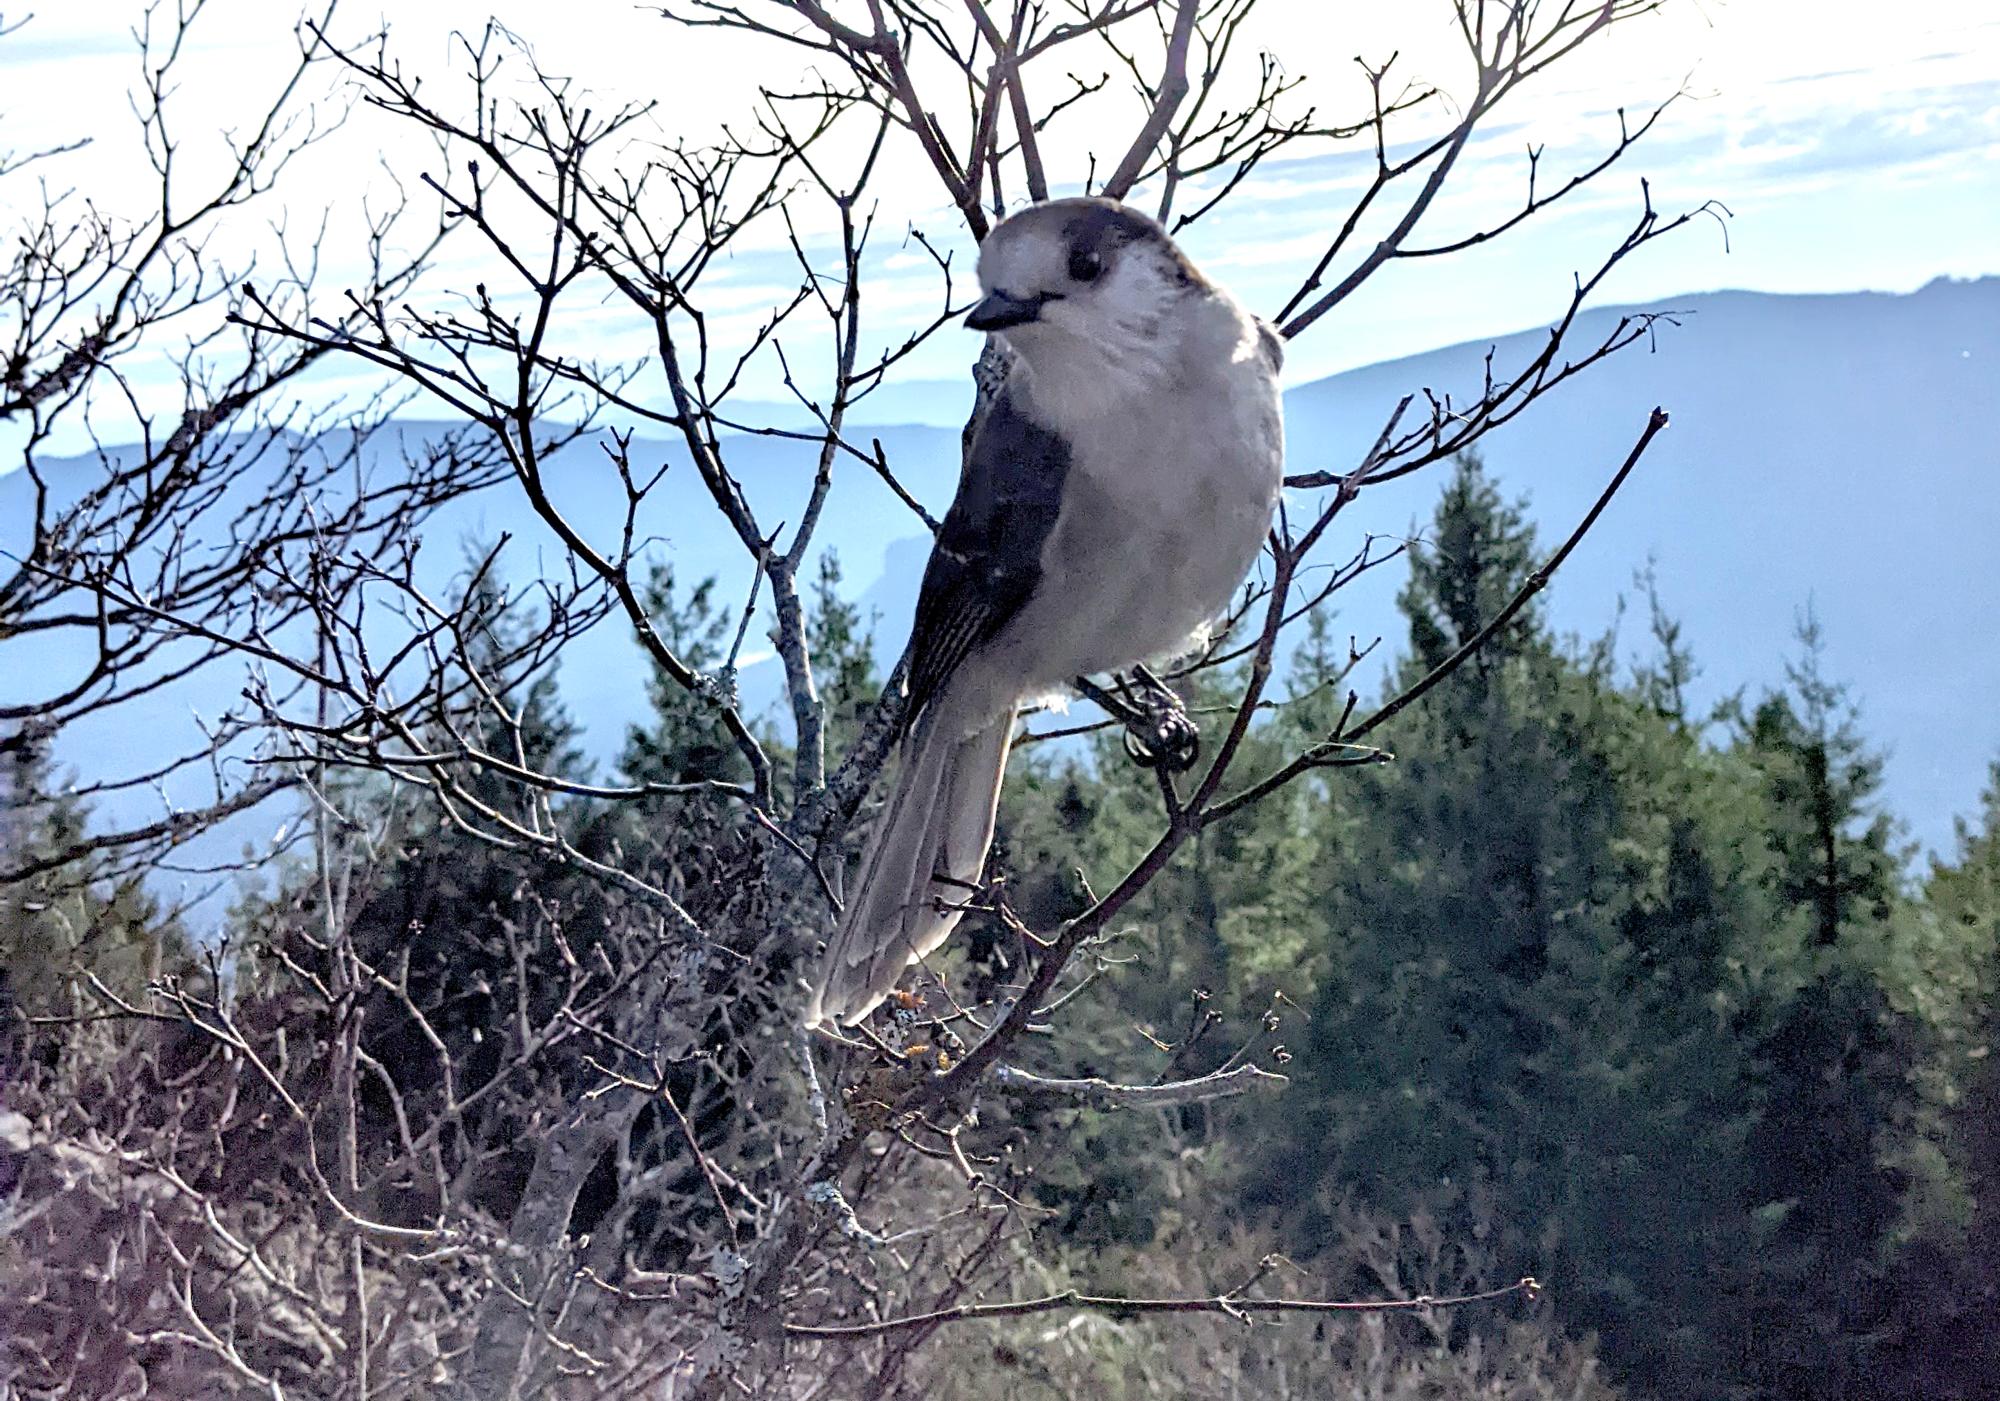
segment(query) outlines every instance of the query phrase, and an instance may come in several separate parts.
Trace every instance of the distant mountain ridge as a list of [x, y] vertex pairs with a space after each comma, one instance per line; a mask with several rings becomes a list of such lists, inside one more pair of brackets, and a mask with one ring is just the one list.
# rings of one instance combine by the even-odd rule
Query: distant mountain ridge
[[[1867, 731], [1890, 752], [1885, 799], [1925, 846], [1948, 847], [1952, 815], [1972, 810], [2000, 736], [2000, 576], [2000, 277], [1965, 281], [1939, 279], [1915, 292], [1788, 295], [1725, 291], [1585, 312], [1570, 344], [1588, 348], [1628, 311], [1673, 312], [1678, 324], [1590, 369], [1481, 443], [1480, 452], [1510, 494], [1524, 494], [1546, 545], [1571, 530], [1635, 440], [1653, 405], [1667, 407], [1673, 422], [1548, 592], [1557, 627], [1594, 636], [1609, 626], [1637, 568], [1652, 559], [1664, 603], [1680, 621], [1703, 675], [1694, 698], [1703, 705], [1736, 688], [1780, 684], [1798, 613], [1810, 602], [1826, 630], [1829, 668], [1853, 686]], [[1341, 469], [1360, 460], [1400, 396], [1429, 386], [1468, 399], [1490, 346], [1497, 370], [1526, 362], [1547, 340], [1542, 327], [1361, 368], [1294, 388], [1285, 396], [1292, 470]], [[1398, 535], [1427, 518], [1441, 474], [1425, 473], [1368, 491], [1351, 511], [1356, 528]], [[1403, 571], [1391, 566], [1342, 594], [1339, 629], [1399, 641], [1393, 602]], [[900, 546], [870, 595], [894, 633], [908, 616], [922, 552], [915, 541]]]
[[[1935, 282], [1909, 295], [1712, 293], [1674, 298], [1639, 310], [1684, 312], [1680, 324], [1590, 370], [1481, 445], [1489, 466], [1511, 494], [1525, 494], [1546, 543], [1569, 531], [1659, 403], [1674, 422], [1549, 592], [1558, 627], [1595, 636], [1609, 626], [1636, 567], [1654, 559], [1661, 591], [1705, 673], [1698, 699], [1780, 681], [1796, 613], [1810, 598], [1827, 632], [1830, 669], [1855, 687], [1869, 732], [1890, 749], [1886, 800], [1926, 845], [1948, 844], [1953, 814], [1969, 811], [2000, 741], [2000, 591], [2000, 278]], [[1365, 367], [1291, 389], [1286, 398], [1293, 469], [1342, 468], [1357, 461], [1400, 396], [1429, 387], [1467, 398], [1490, 346], [1498, 368], [1526, 360], [1547, 338], [1541, 328]], [[816, 537], [839, 552], [853, 593], [879, 614], [878, 647], [886, 661], [901, 647], [928, 543], [919, 523], [867, 468], [849, 463]], [[970, 387], [918, 382], [862, 404], [857, 425], [881, 440], [902, 481], [935, 512], [947, 503], [957, 481], [958, 423]], [[741, 549], [716, 524], [698, 479], [674, 443], [634, 441], [637, 460], [673, 464], [643, 525], [684, 583], [718, 574], [728, 598], [749, 584]], [[576, 642], [561, 683], [593, 756], [608, 761], [645, 706], [637, 649], [615, 620]], [[133, 767], [193, 709], [216, 710], [236, 694], [241, 677], [211, 673], [100, 731], [71, 734], [58, 756], [87, 778], [113, 762]], [[450, 507], [426, 531], [440, 580], [458, 563], [451, 541], [514, 534], [513, 570], [528, 574], [550, 537], [517, 495], [504, 487]], [[737, 436], [726, 443], [733, 466], [766, 521], [796, 520], [813, 474], [810, 448], [778, 439]], [[619, 494], [602, 453], [584, 441], [553, 463], [555, 494], [587, 537], [608, 539]], [[1443, 473], [1434, 471], [1365, 492], [1336, 546], [1358, 546], [1364, 531], [1401, 535], [1426, 515]], [[1402, 572], [1392, 565], [1343, 594], [1338, 630], [1401, 640], [1392, 600]], [[0, 478], [0, 550], [15, 546], [26, 484], [16, 472]], [[774, 663], [745, 668], [745, 700], [761, 708], [779, 697]], [[1574, 345], [1592, 345], [1625, 308], [1600, 308], [1579, 318]], [[877, 426], [872, 414], [932, 421]]]

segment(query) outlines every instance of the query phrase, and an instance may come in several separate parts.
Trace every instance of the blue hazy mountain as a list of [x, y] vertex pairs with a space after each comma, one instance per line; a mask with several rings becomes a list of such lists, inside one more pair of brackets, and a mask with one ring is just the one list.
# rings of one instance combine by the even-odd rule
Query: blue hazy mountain
[[[1647, 309], [1680, 313], [1654, 337], [1590, 369], [1481, 444], [1488, 465], [1510, 493], [1524, 496], [1547, 547], [1573, 528], [1637, 438], [1653, 405], [1666, 407], [1673, 422], [1549, 590], [1547, 607], [1559, 629], [1595, 637], [1618, 621], [1619, 595], [1638, 605], [1622, 619], [1622, 656], [1647, 651], [1644, 608], [1633, 587], [1634, 571], [1651, 559], [1664, 605], [1679, 619], [1703, 674], [1693, 699], [1703, 706], [1738, 688], [1780, 685], [1799, 615], [1810, 604], [1825, 630], [1827, 669], [1850, 684], [1870, 740], [1890, 751], [1885, 798], [1926, 846], [1948, 845], [1953, 814], [1971, 810], [2000, 739], [2000, 438], [2000, 278], [1937, 281], [1914, 293], [1792, 296], [1728, 292], [1682, 297]], [[1461, 404], [1475, 396], [1489, 349], [1497, 371], [1528, 362], [1547, 339], [1540, 329], [1363, 368], [1292, 389], [1287, 396], [1288, 450], [1294, 471], [1355, 466], [1403, 394], [1450, 390]], [[1336, 547], [1358, 548], [1366, 532], [1403, 535], [1427, 520], [1441, 481], [1438, 469], [1368, 490], [1345, 515]], [[1341, 594], [1337, 631], [1395, 646], [1401, 635], [1393, 601], [1404, 571], [1392, 563]], [[913, 604], [924, 544], [914, 537], [892, 546], [867, 597], [899, 642]], [[1584, 314], [1570, 343], [1593, 346], [1622, 313], [1612, 308]], [[1380, 670], [1357, 679], [1365, 695], [1380, 684]]]
[[[1673, 423], [1553, 585], [1547, 605], [1559, 629], [1595, 637], [1614, 624], [1638, 567], [1653, 560], [1661, 595], [1704, 670], [1696, 701], [1780, 682], [1798, 614], [1811, 602], [1826, 632], [1828, 669], [1852, 685], [1869, 735], [1890, 752], [1886, 801], [1925, 845], [1948, 843], [1953, 815], [1971, 809], [2000, 735], [2000, 511], [2000, 278], [1936, 282], [1914, 293], [1793, 296], [1727, 292], [1682, 297], [1647, 310], [1675, 312], [1678, 323], [1582, 375], [1484, 442], [1486, 462], [1511, 493], [1524, 496], [1547, 544], [1567, 533], [1629, 449], [1655, 403], [1669, 409]], [[1499, 370], [1532, 358], [1548, 334], [1541, 328], [1367, 367], [1292, 389], [1286, 399], [1293, 470], [1354, 466], [1403, 394], [1475, 397], [1487, 354]], [[865, 464], [843, 460], [817, 539], [840, 554], [849, 591], [878, 615], [877, 644], [886, 662], [901, 648], [928, 545], [922, 526]], [[634, 466], [669, 468], [638, 527], [683, 583], [715, 576], [725, 600], [749, 596], [750, 569], [677, 445], [634, 440]], [[966, 386], [916, 383], [865, 405], [853, 437], [878, 437], [903, 484], [938, 513], [953, 493]], [[69, 732], [59, 756], [82, 777], [142, 767], [201, 713], [214, 713], [239, 694], [242, 676], [220, 665], [106, 723]], [[611, 620], [578, 640], [567, 655], [560, 685], [594, 757], [607, 764], [644, 707], [642, 663], [626, 629]], [[426, 530], [428, 587], [444, 587], [462, 563], [460, 545], [510, 534], [509, 576], [526, 580], [557, 558], [553, 538], [509, 485], [453, 505]], [[814, 447], [775, 437], [726, 438], [727, 458], [767, 529], [799, 518], [815, 471]], [[615, 544], [623, 495], [599, 445], [584, 440], [557, 456], [548, 472], [554, 496], [588, 539]], [[1367, 533], [1401, 537], [1428, 517], [1442, 468], [1368, 490], [1343, 518], [1331, 548], [1357, 549]], [[1393, 648], [1401, 637], [1393, 600], [1403, 570], [1391, 564], [1341, 595], [1336, 629]], [[755, 626], [741, 679], [747, 704], [774, 707], [780, 677]], [[15, 473], [0, 478], [0, 549], [17, 549], [28, 485]], [[22, 658], [15, 642], [0, 652], [0, 703], [19, 693]], [[1580, 317], [1572, 344], [1590, 346], [1621, 313], [1609, 308]], [[1640, 656], [1647, 647], [1642, 609], [1624, 616], [1620, 653]], [[226, 855], [255, 833], [244, 826], [208, 840], [208, 856]], [[1379, 670], [1358, 680], [1365, 694], [1380, 685]], [[33, 658], [37, 674], [61, 659]]]

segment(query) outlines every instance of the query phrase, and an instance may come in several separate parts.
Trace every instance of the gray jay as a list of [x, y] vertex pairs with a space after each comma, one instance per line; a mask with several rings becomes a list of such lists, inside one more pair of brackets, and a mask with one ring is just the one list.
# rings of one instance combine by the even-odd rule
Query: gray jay
[[977, 275], [983, 295], [965, 324], [1003, 339], [1010, 365], [971, 435], [956, 496], [936, 535], [916, 606], [897, 779], [869, 842], [809, 1005], [808, 1024], [859, 1022], [887, 996], [906, 967], [944, 942], [981, 878], [1018, 707], [1083, 677], [1182, 652], [1225, 608], [1265, 542], [1282, 484], [1281, 339], [1193, 266], [1156, 220], [1108, 199], [1076, 197], [1027, 207], [994, 227], [981, 248]]

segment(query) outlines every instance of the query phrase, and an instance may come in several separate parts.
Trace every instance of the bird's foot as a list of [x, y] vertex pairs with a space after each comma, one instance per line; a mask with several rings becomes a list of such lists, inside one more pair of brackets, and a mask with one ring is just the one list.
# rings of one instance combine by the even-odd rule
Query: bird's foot
[[1077, 688], [1124, 726], [1123, 744], [1129, 757], [1139, 766], [1181, 773], [1194, 766], [1200, 754], [1200, 734], [1179, 696], [1164, 682], [1143, 666], [1136, 666], [1131, 675], [1114, 677], [1114, 689], [1108, 691], [1080, 677]]
[[1144, 666], [1135, 666], [1129, 686], [1149, 722], [1144, 730], [1128, 727], [1124, 740], [1128, 755], [1141, 766], [1182, 773], [1192, 768], [1200, 756], [1200, 732], [1178, 694]]

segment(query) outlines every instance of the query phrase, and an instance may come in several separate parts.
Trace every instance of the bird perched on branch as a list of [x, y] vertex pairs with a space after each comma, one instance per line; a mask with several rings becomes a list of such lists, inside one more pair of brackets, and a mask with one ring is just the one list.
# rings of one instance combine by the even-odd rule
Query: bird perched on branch
[[1033, 205], [1000, 222], [984, 240], [977, 268], [982, 295], [966, 326], [998, 336], [1010, 353], [1006, 374], [973, 428], [956, 497], [938, 531], [916, 604], [898, 774], [831, 943], [808, 1010], [808, 1024], [859, 1022], [892, 990], [905, 968], [945, 940], [981, 879], [1018, 707], [1082, 677], [1181, 652], [1226, 608], [1264, 543], [1282, 485], [1281, 338], [1196, 269], [1156, 220], [1109, 199], [1080, 198]]

